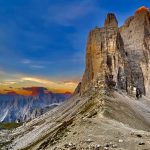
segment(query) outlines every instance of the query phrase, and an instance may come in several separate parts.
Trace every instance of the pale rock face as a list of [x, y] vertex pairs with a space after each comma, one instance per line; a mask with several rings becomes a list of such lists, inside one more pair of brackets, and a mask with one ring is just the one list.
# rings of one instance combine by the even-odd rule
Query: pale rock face
[[130, 21], [126, 21], [128, 22], [128, 26], [126, 26], [126, 24], [122, 27], [121, 27], [120, 31], [124, 44], [124, 48], [128, 56], [129, 63], [132, 71], [132, 84], [136, 87], [140, 88], [143, 94], [148, 94], [150, 91], [150, 84], [149, 77], [150, 79], [149, 73], [150, 75], [150, 69], [149, 64], [150, 64], [149, 60], [150, 56], [150, 48], [149, 50], [150, 44], [150, 14], [148, 10], [144, 9], [140, 10], [140, 8], [135, 14]]
[[[97, 78], [98, 75], [101, 81], [102, 80], [104, 85], [108, 84], [111, 85], [112, 83], [113, 87], [117, 82], [118, 74], [117, 74], [119, 70], [118, 69], [124, 68], [125, 63], [124, 62], [125, 56], [125, 52], [124, 52], [122, 40], [118, 29], [118, 23], [114, 14], [108, 14], [105, 23], [105, 27], [103, 28], [97, 28], [91, 31], [88, 38], [86, 52], [86, 69], [83, 78], [81, 86], [81, 93], [84, 93], [89, 87], [93, 79]], [[107, 88], [106, 86], [103, 87]], [[122, 74], [124, 74], [123, 71]]]
[[137, 89], [144, 95], [150, 93], [150, 33], [150, 12], [146, 9], [142, 8], [135, 13], [134, 16], [128, 18], [125, 23], [122, 27], [118, 28], [118, 22], [114, 14], [108, 14], [103, 28], [99, 28], [97, 27], [89, 33], [86, 50], [86, 67], [81, 84], [80, 93], [83, 94], [92, 89], [91, 87], [95, 86], [95, 79], [99, 79], [104, 89], [115, 87], [116, 88], [124, 90], [130, 94], [135, 94]]

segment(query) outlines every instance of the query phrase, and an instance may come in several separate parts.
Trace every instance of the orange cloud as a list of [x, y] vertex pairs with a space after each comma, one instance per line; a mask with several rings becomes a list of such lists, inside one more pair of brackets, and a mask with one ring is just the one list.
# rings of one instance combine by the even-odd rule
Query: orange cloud
[[0, 94], [7, 94], [14, 95], [19, 94], [17, 95], [32, 96], [36, 96], [43, 93], [44, 95], [44, 93], [47, 94], [51, 93], [51, 91], [55, 93], [61, 93], [70, 94], [73, 92], [70, 92], [64, 89], [60, 89], [52, 90], [42, 87], [25, 87], [21, 88], [18, 88], [14, 89], [16, 88], [2, 89], [4, 90], [0, 89]]
[[36, 77], [21, 77], [16, 80], [12, 81], [13, 80], [6, 80], [1, 83], [0, 84], [1, 85], [0, 89], [0, 93], [5, 93], [9, 92], [5, 90], [7, 90], [15, 92], [18, 94], [25, 95], [32, 95], [33, 91], [32, 90], [28, 90], [25, 88], [30, 87], [45, 87], [50, 91], [58, 93], [64, 93], [69, 92], [73, 93], [78, 83], [73, 81], [51, 81], [47, 79], [44, 79]]
[[1, 89], [0, 92], [2, 94], [11, 94], [12, 95], [17, 94], [21, 95], [28, 96], [32, 95], [32, 91], [29, 91], [21, 89], [14, 89], [16, 88], [10, 90], [8, 89]]
[[59, 80], [53, 80], [46, 78], [34, 76], [30, 76], [22, 74], [11, 74], [6, 72], [0, 71], [0, 93], [2, 93], [6, 92], [5, 89], [9, 90], [13, 90], [17, 93], [19, 94], [20, 93], [24, 95], [28, 95], [32, 94], [28, 91], [22, 89], [22, 87], [44, 87], [48, 88], [49, 91], [55, 92], [59, 93], [72, 92], [74, 91], [78, 83], [79, 77], [75, 79], [67, 80], [69, 81]]

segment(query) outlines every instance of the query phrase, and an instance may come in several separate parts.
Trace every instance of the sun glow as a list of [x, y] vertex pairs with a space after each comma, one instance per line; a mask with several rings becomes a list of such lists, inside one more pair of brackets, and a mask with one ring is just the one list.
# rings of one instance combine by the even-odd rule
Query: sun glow
[[64, 93], [68, 92], [73, 93], [78, 83], [77, 81], [55, 81], [47, 79], [41, 78], [43, 77], [20, 76], [15, 79], [10, 79], [12, 78], [5, 80], [1, 81], [0, 84], [1, 88], [0, 89], [0, 93], [8, 93], [19, 94], [29, 96], [27, 95], [32, 95], [33, 90], [26, 90], [26, 88], [31, 87], [31, 88], [36, 87], [44, 87], [48, 89], [48, 91], [50, 91], [58, 93]]

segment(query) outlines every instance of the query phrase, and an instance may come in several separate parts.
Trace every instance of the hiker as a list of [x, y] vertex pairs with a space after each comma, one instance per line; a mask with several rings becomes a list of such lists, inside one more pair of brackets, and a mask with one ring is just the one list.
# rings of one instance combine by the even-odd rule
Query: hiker
[[136, 98], [138, 99], [142, 97], [142, 91], [138, 88], [136, 88]]

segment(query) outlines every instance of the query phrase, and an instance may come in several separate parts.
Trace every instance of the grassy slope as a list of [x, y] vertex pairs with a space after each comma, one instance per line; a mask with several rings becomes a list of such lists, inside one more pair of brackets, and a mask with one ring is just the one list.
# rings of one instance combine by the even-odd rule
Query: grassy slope
[[0, 131], [1, 129], [10, 130], [18, 127], [23, 124], [21, 123], [9, 122], [11, 123], [0, 123]]

